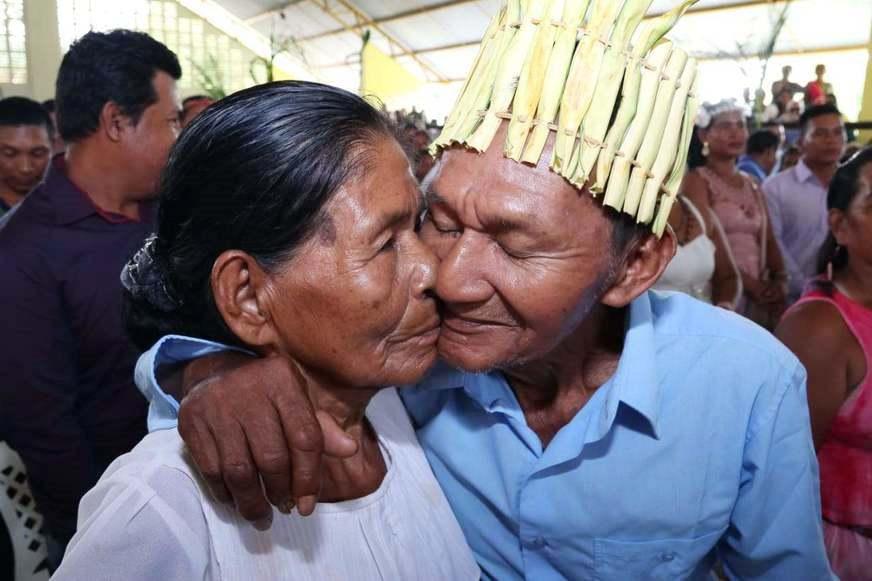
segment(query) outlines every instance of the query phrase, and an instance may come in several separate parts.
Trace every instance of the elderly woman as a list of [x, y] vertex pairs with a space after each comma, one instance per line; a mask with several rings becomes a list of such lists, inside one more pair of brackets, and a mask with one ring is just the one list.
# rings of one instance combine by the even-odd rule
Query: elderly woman
[[728, 101], [713, 105], [705, 104], [697, 123], [698, 135], [703, 144], [703, 163], [688, 174], [683, 185], [683, 193], [704, 213], [712, 209], [722, 225], [740, 273], [744, 295], [737, 308], [738, 312], [769, 329], [773, 328], [784, 309], [786, 293], [786, 274], [780, 251], [769, 224], [767, 205], [759, 188], [751, 178], [737, 169], [737, 160], [745, 150], [748, 134], [743, 109], [736, 103]]
[[797, 355], [808, 371], [808, 395], [812, 429], [820, 466], [821, 490], [825, 540], [833, 570], [844, 580], [872, 580], [872, 419], [872, 147], [859, 153], [836, 172], [828, 193], [830, 234], [822, 250], [819, 270], [821, 277], [787, 314], [777, 330], [777, 335]]
[[417, 382], [435, 361], [439, 322], [432, 293], [437, 260], [416, 233], [422, 200], [404, 154], [386, 121], [365, 101], [341, 90], [311, 83], [284, 82], [243, 91], [210, 108], [187, 128], [174, 150], [164, 177], [157, 235], [142, 249], [124, 275], [132, 336], [145, 346], [164, 333], [185, 333], [234, 346], [265, 358], [282, 358], [306, 379], [313, 401], [358, 441], [351, 457], [324, 459], [324, 503], [312, 517], [303, 518], [288, 505], [274, 515], [270, 531], [259, 531], [209, 495], [188, 458], [177, 430], [153, 432], [128, 454], [116, 460], [81, 503], [78, 528], [55, 579], [473, 579], [480, 574], [459, 527], [433, 475], [393, 385]]

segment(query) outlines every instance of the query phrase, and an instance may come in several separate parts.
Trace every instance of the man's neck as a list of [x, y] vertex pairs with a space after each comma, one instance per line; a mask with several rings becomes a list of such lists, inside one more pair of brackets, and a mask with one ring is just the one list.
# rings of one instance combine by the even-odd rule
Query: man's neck
[[0, 200], [2, 200], [5, 205], [11, 208], [23, 200], [25, 196], [19, 194], [11, 190], [3, 188], [5, 189], [0, 189]]
[[125, 170], [95, 145], [85, 141], [69, 145], [66, 155], [66, 173], [68, 178], [91, 199], [94, 205], [105, 212], [121, 215], [133, 220], [139, 219], [139, 201], [129, 197], [129, 188], [125, 176]]
[[831, 181], [837, 169], [838, 165], [836, 162], [829, 162], [819, 163], [804, 157], [803, 162], [818, 179], [824, 188], [828, 188]]
[[529, 427], [538, 434], [544, 449], [562, 427], [569, 423], [599, 388], [607, 382], [616, 372], [623, 348], [627, 310], [615, 310], [598, 305], [576, 332], [567, 338], [555, 349], [542, 359], [504, 371], [523, 410]]

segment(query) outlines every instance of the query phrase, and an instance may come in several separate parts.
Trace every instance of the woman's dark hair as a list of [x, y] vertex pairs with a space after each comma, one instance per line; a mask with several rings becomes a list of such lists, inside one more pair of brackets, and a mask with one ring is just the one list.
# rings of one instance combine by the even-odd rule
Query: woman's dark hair
[[[838, 168], [831, 181], [828, 192], [827, 201], [828, 210], [836, 209], [846, 212], [859, 190], [859, 179], [863, 167], [872, 162], [872, 147], [867, 147], [857, 153], [849, 160]], [[818, 261], [818, 274], [826, 273], [829, 264], [832, 264], [833, 271], [837, 271], [847, 266], [849, 259], [847, 249], [838, 245], [831, 231], [820, 250]]]
[[152, 82], [155, 75], [160, 70], [175, 79], [181, 78], [182, 72], [177, 56], [161, 43], [144, 33], [127, 30], [117, 30], [106, 33], [89, 32], [73, 44], [62, 60], [56, 84], [57, 115], [59, 132], [65, 141], [72, 142], [88, 137], [97, 130], [101, 111], [107, 102], [114, 102], [134, 123], [138, 122], [144, 110], [159, 100]]
[[371, 146], [380, 135], [395, 136], [390, 122], [364, 100], [344, 90], [310, 82], [287, 81], [261, 85], [235, 94], [210, 107], [185, 129], [173, 149], [162, 179], [156, 238], [146, 245], [121, 274], [125, 289], [125, 318], [130, 336], [140, 348], [146, 348], [165, 334], [185, 334], [238, 345], [216, 308], [209, 278], [215, 259], [226, 250], [237, 249], [252, 255], [267, 271], [278, 268], [293, 256], [294, 251], [324, 224], [326, 204], [343, 184], [366, 169], [373, 159]]

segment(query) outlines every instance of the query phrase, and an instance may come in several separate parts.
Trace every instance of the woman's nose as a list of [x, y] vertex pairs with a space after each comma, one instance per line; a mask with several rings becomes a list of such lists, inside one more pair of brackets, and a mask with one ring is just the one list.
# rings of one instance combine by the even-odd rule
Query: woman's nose
[[419, 240], [416, 243], [416, 258], [418, 262], [415, 274], [414, 287], [415, 293], [419, 296], [431, 294], [435, 287], [437, 274], [439, 266], [439, 261], [435, 253], [424, 243]]

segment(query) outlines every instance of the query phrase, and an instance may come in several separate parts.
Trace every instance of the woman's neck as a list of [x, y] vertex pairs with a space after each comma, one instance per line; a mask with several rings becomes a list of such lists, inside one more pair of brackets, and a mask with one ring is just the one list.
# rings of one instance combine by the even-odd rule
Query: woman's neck
[[321, 502], [337, 502], [359, 498], [370, 494], [379, 488], [387, 472], [387, 466], [381, 452], [376, 432], [366, 417], [366, 410], [371, 400], [381, 388], [374, 387], [360, 388], [344, 385], [321, 373], [300, 369], [306, 380], [310, 400], [318, 415], [326, 415], [358, 443], [358, 450], [352, 457], [338, 458], [325, 455], [322, 461], [322, 489], [320, 497]]
[[872, 310], [872, 265], [863, 263], [859, 261], [849, 261], [848, 265], [834, 276], [834, 281], [840, 291], [854, 301]]
[[717, 175], [723, 178], [729, 178], [735, 176], [738, 171], [735, 158], [710, 155], [706, 163], [706, 167]]

